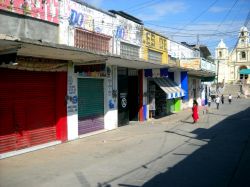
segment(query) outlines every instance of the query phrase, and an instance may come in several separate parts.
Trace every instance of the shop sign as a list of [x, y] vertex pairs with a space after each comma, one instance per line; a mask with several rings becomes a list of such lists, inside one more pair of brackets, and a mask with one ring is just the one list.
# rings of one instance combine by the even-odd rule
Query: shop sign
[[166, 51], [167, 49], [167, 39], [156, 34], [152, 32], [145, 30], [144, 29], [143, 38], [143, 44], [148, 47], [163, 51]]
[[4, 1], [0, 1], [0, 9], [7, 11], [14, 12], [14, 13], [28, 16], [42, 20], [48, 21], [54, 23], [59, 23], [59, 18], [58, 20], [59, 14], [59, 5], [58, 0], [45, 0], [47, 1], [42, 0], [38, 0], [34, 1], [30, 0], [12, 0], [8, 1], [2, 0]]
[[200, 68], [200, 59], [198, 58], [194, 59], [181, 59], [180, 62], [180, 66], [186, 68], [197, 70], [201, 69]]
[[76, 65], [74, 68], [74, 72], [78, 74], [78, 76], [83, 77], [106, 77], [106, 65], [104, 64], [97, 64], [93, 65]]

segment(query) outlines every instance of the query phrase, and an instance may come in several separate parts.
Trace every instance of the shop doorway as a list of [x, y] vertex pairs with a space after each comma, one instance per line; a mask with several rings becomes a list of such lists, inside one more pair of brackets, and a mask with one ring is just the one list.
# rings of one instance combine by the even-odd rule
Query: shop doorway
[[139, 105], [139, 99], [138, 82], [138, 76], [129, 76], [128, 79], [129, 84], [128, 85], [128, 98], [129, 116], [129, 120], [132, 121], [138, 121]]
[[128, 69], [126, 68], [118, 67], [118, 104], [118, 126], [120, 126], [127, 125], [129, 122], [129, 115], [128, 98]]
[[118, 126], [121, 126], [129, 124], [129, 121], [138, 121], [139, 107], [139, 92], [138, 75], [138, 71], [134, 69], [131, 69], [119, 67], [118, 70]]

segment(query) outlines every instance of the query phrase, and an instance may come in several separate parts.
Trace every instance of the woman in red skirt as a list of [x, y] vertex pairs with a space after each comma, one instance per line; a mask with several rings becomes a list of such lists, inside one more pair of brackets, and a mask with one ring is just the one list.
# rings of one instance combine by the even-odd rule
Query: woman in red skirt
[[193, 119], [193, 123], [196, 123], [199, 118], [198, 111], [198, 104], [196, 100], [194, 100], [193, 102], [192, 113], [193, 111], [192, 115]]

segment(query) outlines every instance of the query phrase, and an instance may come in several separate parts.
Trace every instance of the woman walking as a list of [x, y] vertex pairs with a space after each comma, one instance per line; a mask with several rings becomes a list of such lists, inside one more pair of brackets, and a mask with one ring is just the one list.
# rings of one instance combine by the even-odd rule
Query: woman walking
[[199, 118], [198, 111], [198, 104], [196, 100], [194, 100], [193, 103], [192, 111], [193, 123], [196, 123]]

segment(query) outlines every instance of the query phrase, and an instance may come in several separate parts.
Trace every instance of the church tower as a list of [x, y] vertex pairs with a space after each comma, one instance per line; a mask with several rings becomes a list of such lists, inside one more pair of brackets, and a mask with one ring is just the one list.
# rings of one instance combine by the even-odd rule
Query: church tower
[[217, 47], [216, 48], [215, 55], [217, 71], [218, 77], [217, 78], [219, 83], [224, 83], [228, 81], [228, 49], [226, 45], [223, 41], [222, 38], [221, 40]]
[[247, 48], [249, 44], [249, 32], [247, 28], [248, 27], [241, 27], [239, 34], [239, 38], [237, 47], [243, 48]]
[[233, 55], [234, 58], [231, 60], [235, 62], [235, 75], [234, 79], [242, 82], [243, 80], [245, 81], [246, 79], [249, 83], [250, 81], [248, 75], [240, 74], [240, 70], [242, 69], [246, 69], [250, 68], [250, 49], [249, 36], [249, 32], [247, 28], [248, 27], [242, 26], [244, 27], [241, 27], [239, 32], [237, 46]]

